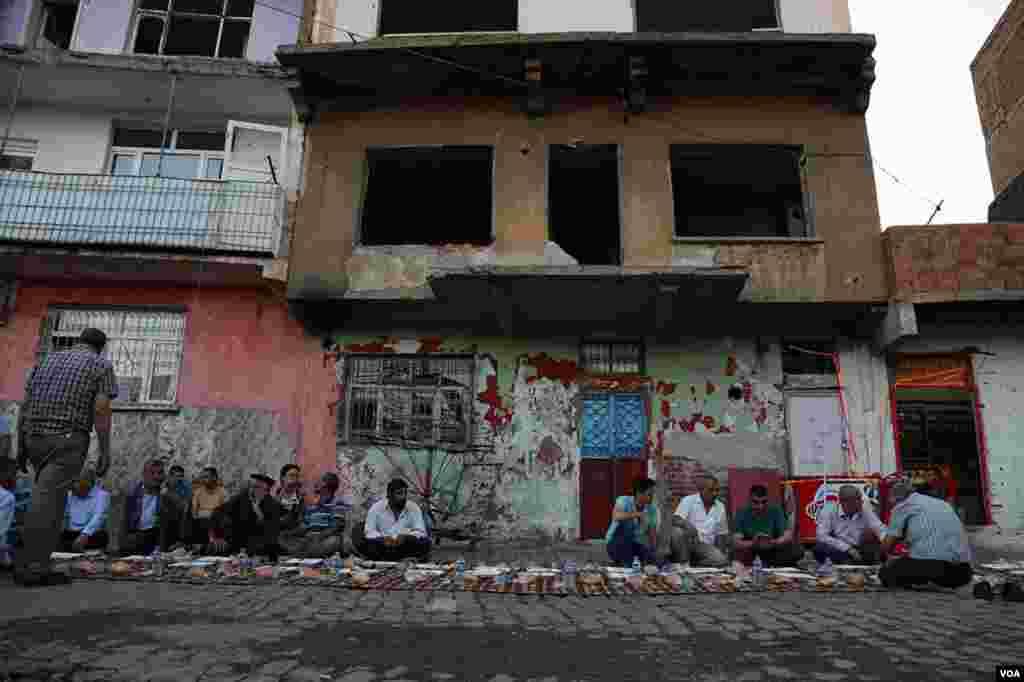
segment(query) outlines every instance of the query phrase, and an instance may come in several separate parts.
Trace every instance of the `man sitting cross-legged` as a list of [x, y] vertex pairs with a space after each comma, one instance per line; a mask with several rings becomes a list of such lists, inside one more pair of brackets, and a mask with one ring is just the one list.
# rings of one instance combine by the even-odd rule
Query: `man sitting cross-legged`
[[281, 508], [269, 493], [274, 483], [273, 479], [263, 474], [253, 474], [248, 486], [228, 500], [215, 514], [209, 536], [209, 550], [213, 553], [238, 553], [244, 550], [251, 556], [265, 555], [272, 561], [276, 561], [280, 553], [279, 538]]
[[68, 552], [79, 552], [89, 549], [104, 549], [108, 542], [108, 535], [105, 528], [110, 504], [110, 496], [96, 481], [95, 472], [87, 468], [81, 474], [74, 489], [67, 494], [65, 528], [61, 537], [61, 550]]
[[679, 504], [672, 518], [671, 555], [673, 562], [684, 564], [688, 562], [695, 566], [720, 567], [728, 565], [728, 559], [724, 551], [728, 533], [725, 508], [719, 499], [720, 485], [713, 476], [706, 475], [698, 483], [699, 493], [687, 496]]
[[737, 560], [748, 565], [752, 564], [756, 556], [767, 566], [777, 567], [794, 565], [802, 558], [802, 552], [793, 544], [793, 529], [787, 523], [784, 512], [780, 506], [770, 504], [766, 486], [758, 484], [751, 487], [750, 491], [749, 504], [737, 513], [734, 523], [734, 542]]
[[817, 517], [815, 555], [816, 560], [820, 563], [828, 559], [837, 564], [859, 563], [874, 564], [879, 562], [881, 555], [881, 544], [882, 526], [881, 522], [871, 509], [863, 507], [863, 495], [859, 489], [851, 485], [843, 485], [839, 491], [839, 506], [828, 504]]
[[302, 515], [295, 524], [286, 531], [282, 531], [281, 543], [287, 553], [307, 557], [328, 557], [336, 553], [343, 554], [350, 553], [344, 542], [344, 534], [346, 519], [350, 506], [347, 500], [337, 492], [341, 484], [336, 473], [327, 472], [321, 478], [317, 486], [318, 500], [312, 505], [301, 505]]
[[415, 502], [407, 500], [408, 486], [406, 482], [400, 479], [394, 479], [387, 485], [387, 498], [374, 503], [368, 511], [364, 530], [365, 538], [356, 549], [368, 559], [382, 561], [398, 561], [409, 558], [425, 559], [430, 553], [430, 540], [427, 535], [423, 513]]
[[120, 551], [125, 554], [149, 554], [156, 550], [167, 552], [184, 539], [186, 528], [186, 510], [178, 497], [164, 490], [165, 472], [163, 460], [153, 459], [145, 463], [141, 480], [127, 486], [120, 524]]

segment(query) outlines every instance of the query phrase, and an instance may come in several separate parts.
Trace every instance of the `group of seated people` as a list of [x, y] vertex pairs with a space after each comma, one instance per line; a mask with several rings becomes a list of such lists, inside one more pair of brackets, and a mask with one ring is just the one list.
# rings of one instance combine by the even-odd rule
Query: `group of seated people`
[[[766, 486], [752, 485], [748, 504], [736, 513], [730, 535], [725, 507], [719, 498], [720, 486], [714, 476], [704, 476], [698, 483], [698, 492], [683, 498], [672, 515], [667, 547], [659, 552], [658, 516], [654, 503], [655, 481], [639, 477], [633, 484], [633, 495], [617, 498], [606, 537], [608, 555], [615, 564], [628, 567], [636, 558], [643, 564], [667, 562], [722, 568], [729, 563], [730, 543], [734, 559], [750, 566], [758, 556], [765, 567], [794, 566], [805, 556], [801, 546], [794, 540], [794, 524], [788, 520], [782, 506], [771, 504]], [[887, 528], [870, 507], [864, 505], [861, 490], [849, 484], [839, 489], [839, 505], [826, 505], [817, 516], [814, 556], [819, 563], [829, 560], [834, 564], [884, 564], [878, 575], [886, 587], [905, 587], [930, 584], [956, 589], [972, 582], [972, 557], [967, 535], [956, 511], [944, 500], [917, 490], [905, 479], [893, 486], [893, 506]], [[892, 549], [901, 544], [909, 548], [905, 555], [895, 556]]]
[[[416, 503], [408, 499], [408, 483], [396, 478], [387, 485], [387, 495], [369, 508], [366, 519], [346, 535], [347, 520], [352, 507], [350, 498], [339, 494], [340, 480], [336, 473], [326, 472], [315, 482], [312, 502], [305, 495], [300, 466], [291, 463], [282, 468], [278, 482], [262, 474], [254, 474], [238, 493], [228, 496], [215, 468], [207, 466], [192, 484], [185, 480], [183, 467], [172, 465], [165, 477], [165, 462], [156, 458], [144, 464], [141, 479], [127, 486], [116, 524], [119, 530], [118, 550], [123, 554], [146, 554], [186, 547], [211, 555], [237, 554], [242, 551], [275, 560], [282, 555], [321, 558], [355, 553], [372, 560], [427, 559], [431, 546], [429, 518]], [[59, 551], [72, 552], [107, 549], [111, 539], [107, 529], [112, 497], [98, 482], [93, 471], [85, 469], [67, 498], [64, 525]], [[8, 481], [0, 480], [0, 526], [7, 506], [5, 482], [14, 490], [14, 472]], [[13, 554], [15, 539], [6, 544], [6, 529], [0, 538], [0, 564], [9, 548]]]

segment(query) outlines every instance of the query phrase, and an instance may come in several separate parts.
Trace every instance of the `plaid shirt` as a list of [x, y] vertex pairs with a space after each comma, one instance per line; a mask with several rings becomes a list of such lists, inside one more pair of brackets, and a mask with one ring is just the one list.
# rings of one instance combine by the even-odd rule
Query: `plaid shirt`
[[33, 435], [62, 434], [72, 432], [91, 433], [94, 425], [95, 401], [98, 394], [105, 394], [112, 399], [117, 395], [116, 381], [111, 363], [96, 353], [86, 344], [77, 344], [69, 350], [51, 352], [31, 370], [26, 386], [22, 413], [26, 418], [27, 433]]

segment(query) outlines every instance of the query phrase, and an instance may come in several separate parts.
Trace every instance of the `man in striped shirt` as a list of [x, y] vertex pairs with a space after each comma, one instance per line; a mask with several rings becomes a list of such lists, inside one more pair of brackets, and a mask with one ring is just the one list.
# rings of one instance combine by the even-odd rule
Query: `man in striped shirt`
[[897, 543], [904, 542], [909, 546], [909, 556], [891, 560], [880, 570], [879, 577], [885, 587], [907, 587], [932, 584], [948, 588], [957, 588], [970, 584], [973, 574], [972, 553], [964, 527], [954, 509], [944, 500], [916, 492], [910, 481], [902, 480], [893, 485], [894, 506], [882, 546], [887, 550]]

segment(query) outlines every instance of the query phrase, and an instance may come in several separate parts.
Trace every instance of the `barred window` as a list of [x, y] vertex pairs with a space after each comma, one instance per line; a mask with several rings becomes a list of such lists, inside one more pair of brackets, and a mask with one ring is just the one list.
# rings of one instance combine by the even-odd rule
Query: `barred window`
[[593, 374], [639, 374], [644, 372], [643, 353], [643, 348], [640, 343], [630, 342], [583, 342], [580, 351], [580, 367], [586, 372]]
[[112, 362], [118, 385], [118, 396], [114, 402], [114, 406], [145, 405], [167, 405], [175, 403], [183, 349], [185, 317], [181, 312], [130, 311], [74, 308], [50, 309], [45, 320], [37, 360], [51, 351], [67, 349], [74, 345], [83, 330], [92, 327], [103, 331], [109, 339], [103, 355]]
[[346, 372], [346, 399], [344, 432], [348, 440], [355, 442], [378, 442], [411, 443], [430, 446], [461, 447], [470, 445], [473, 383], [475, 365], [473, 356], [420, 356], [374, 355], [372, 356], [348, 356]]

